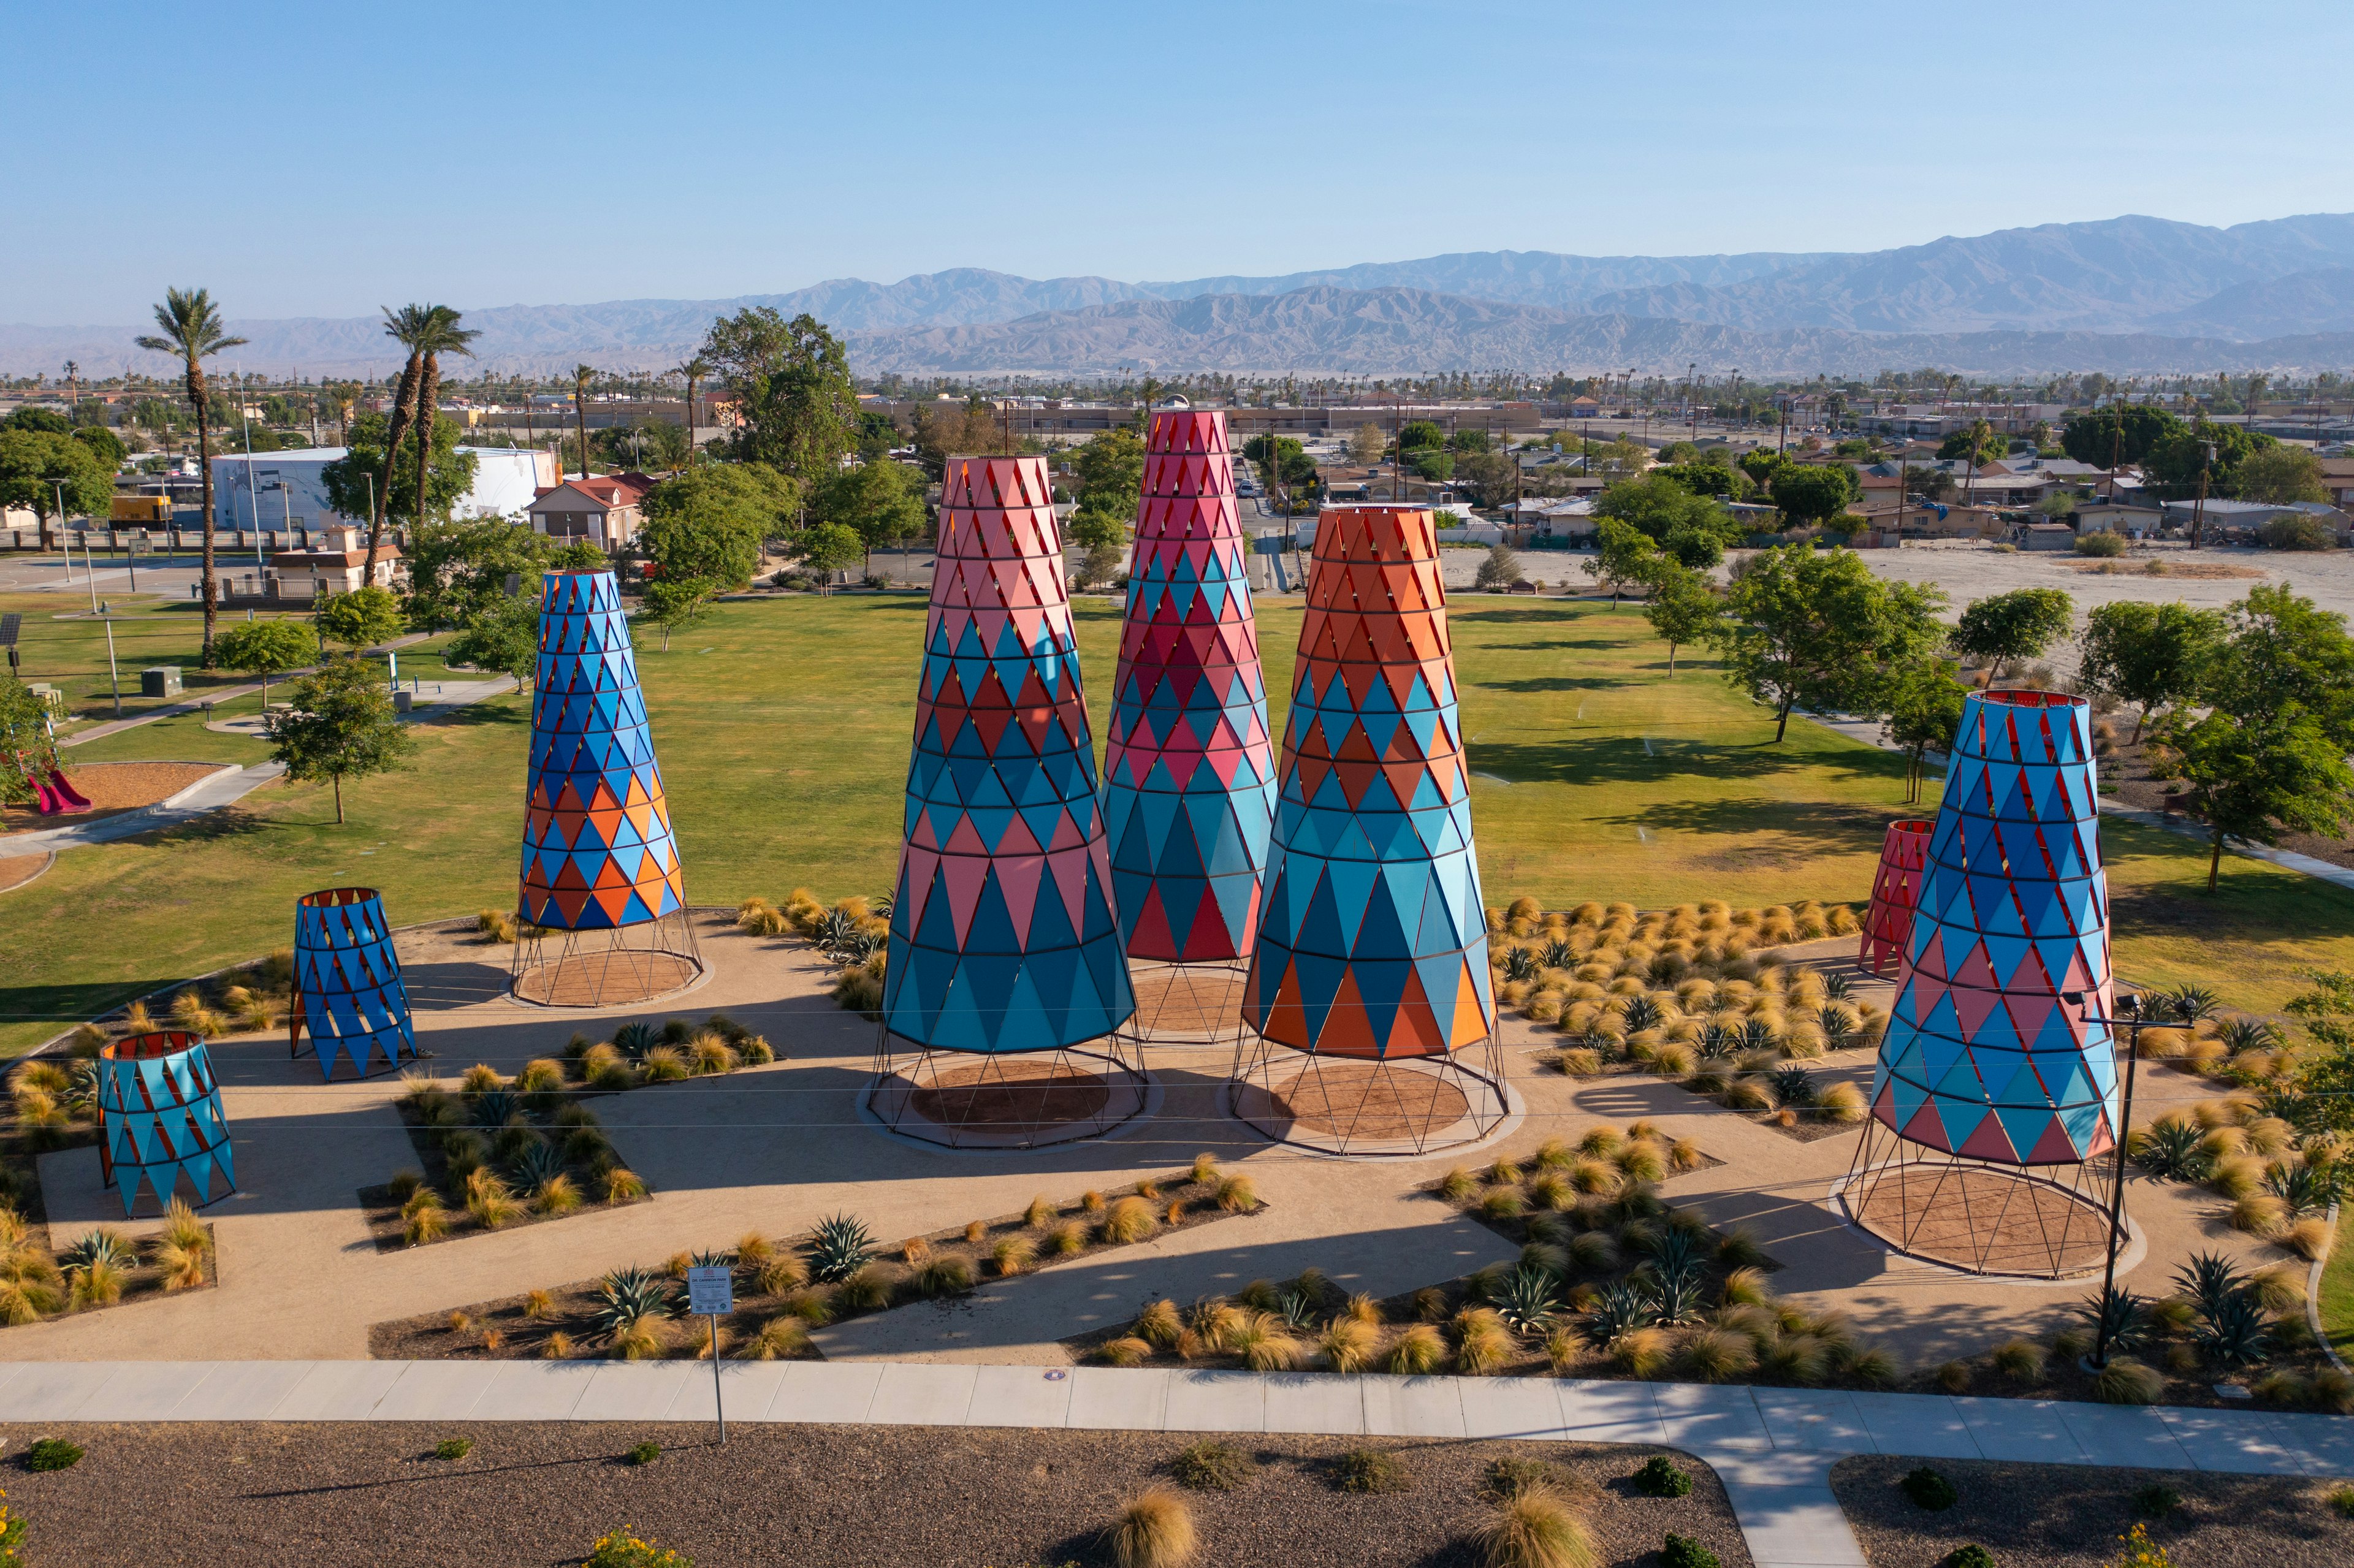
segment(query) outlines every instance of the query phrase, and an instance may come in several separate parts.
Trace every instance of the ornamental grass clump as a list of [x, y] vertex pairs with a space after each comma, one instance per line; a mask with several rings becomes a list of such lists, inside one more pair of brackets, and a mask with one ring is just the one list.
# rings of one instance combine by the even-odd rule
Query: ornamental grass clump
[[1331, 1461], [1327, 1472], [1335, 1489], [1354, 1493], [1392, 1493], [1405, 1490], [1411, 1484], [1411, 1477], [1403, 1461], [1395, 1455], [1378, 1449], [1357, 1449], [1344, 1452]]
[[1560, 1492], [1544, 1483], [1516, 1487], [1496, 1504], [1494, 1515], [1472, 1537], [1489, 1568], [1595, 1568], [1599, 1560], [1585, 1520]]
[[1149, 1237], [1157, 1227], [1157, 1220], [1152, 1205], [1140, 1196], [1127, 1196], [1111, 1204], [1099, 1224], [1101, 1235], [1107, 1244], [1125, 1245], [1141, 1241]]
[[1127, 1500], [1104, 1535], [1116, 1568], [1183, 1568], [1194, 1561], [1199, 1542], [1190, 1508], [1176, 1491], [1156, 1484]]
[[1435, 1372], [1444, 1361], [1446, 1351], [1445, 1342], [1438, 1330], [1429, 1324], [1415, 1324], [1403, 1330], [1392, 1344], [1386, 1363], [1387, 1370], [1394, 1374], [1422, 1376]]
[[1215, 1200], [1219, 1208], [1225, 1213], [1251, 1213], [1259, 1203], [1252, 1179], [1246, 1175], [1237, 1174], [1221, 1180], [1216, 1187]]
[[1171, 1476], [1182, 1486], [1195, 1491], [1233, 1491], [1246, 1482], [1256, 1474], [1257, 1463], [1246, 1453], [1220, 1441], [1206, 1440], [1186, 1446], [1170, 1462]]
[[1035, 1262], [1037, 1252], [1036, 1245], [1026, 1236], [1010, 1235], [999, 1239], [992, 1245], [990, 1252], [991, 1266], [1000, 1277], [1018, 1275], [1029, 1269]]

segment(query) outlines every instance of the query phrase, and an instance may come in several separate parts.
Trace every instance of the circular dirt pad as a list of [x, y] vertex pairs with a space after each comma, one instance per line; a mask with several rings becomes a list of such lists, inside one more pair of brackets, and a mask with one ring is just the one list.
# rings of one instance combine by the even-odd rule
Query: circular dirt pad
[[1137, 1012], [1123, 1032], [1143, 1042], [1171, 1044], [1212, 1044], [1235, 1036], [1241, 1029], [1240, 1008], [1246, 972], [1240, 965], [1199, 963], [1190, 964], [1131, 965]]
[[1109, 1101], [1109, 1087], [1098, 1075], [1067, 1065], [1016, 1062], [989, 1063], [941, 1072], [908, 1096], [908, 1108], [935, 1125], [960, 1129], [1014, 1130], [1087, 1121], [1098, 1116]]
[[701, 971], [695, 960], [672, 953], [636, 951], [578, 954], [552, 963], [530, 965], [514, 981], [513, 993], [522, 1001], [557, 1007], [607, 1007], [629, 1005], [676, 991], [691, 983]]
[[1864, 1177], [1860, 1206], [1851, 1187], [1848, 1201], [1850, 1212], [1861, 1226], [1904, 1253], [1973, 1272], [2051, 1277], [2096, 1268], [2105, 1262], [2108, 1239], [2107, 1213], [2095, 1201], [2020, 1170], [1985, 1166], [1920, 1162], [1882, 1167]]
[[1454, 1085], [1425, 1073], [1369, 1063], [1320, 1062], [1267, 1093], [1271, 1112], [1306, 1130], [1325, 1135], [1383, 1139], [1404, 1139], [1430, 1137], [1461, 1120], [1470, 1111], [1468, 1097]]

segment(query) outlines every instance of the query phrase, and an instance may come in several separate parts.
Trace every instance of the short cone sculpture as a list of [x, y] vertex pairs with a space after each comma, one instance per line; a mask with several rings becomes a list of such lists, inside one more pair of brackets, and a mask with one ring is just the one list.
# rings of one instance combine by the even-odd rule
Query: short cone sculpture
[[1920, 818], [1892, 821], [1885, 832], [1881, 857], [1861, 931], [1859, 963], [1878, 975], [1902, 959], [1911, 928], [1933, 823]]
[[[2084, 699], [2038, 691], [1974, 694], [1967, 701], [1934, 828], [1872, 1091], [1872, 1127], [1856, 1165], [1865, 1189], [1851, 1206], [1872, 1228], [1944, 1235], [1930, 1254], [1990, 1271], [2058, 1274], [2083, 1262], [2083, 1243], [2105, 1236], [2105, 1193], [2086, 1197], [2082, 1185], [2105, 1181], [2107, 1162], [2085, 1164], [2113, 1149], [2119, 1134], [2116, 1065], [2109, 1025], [2111, 986], [2107, 895], [2101, 858], [2089, 708]], [[1897, 1192], [1876, 1163], [1917, 1161], [1924, 1152], [1982, 1164], [1975, 1172], [1948, 1162], [1930, 1185], [1911, 1167]], [[2054, 1173], [2005, 1195], [1984, 1166]], [[1999, 1234], [2007, 1225], [2036, 1233], [2032, 1245]], [[1997, 1262], [1993, 1250], [2042, 1254]]]
[[98, 1120], [102, 1183], [116, 1188], [128, 1219], [143, 1190], [160, 1205], [167, 1205], [183, 1176], [189, 1181], [200, 1207], [236, 1190], [233, 1153], [215, 1075], [204, 1040], [191, 1033], [168, 1030], [129, 1036], [102, 1045], [98, 1057]]
[[[638, 999], [682, 982], [698, 967], [686, 921], [683, 877], [623, 609], [611, 571], [549, 572], [544, 577], [518, 916], [528, 926], [567, 934], [551, 960], [536, 940], [517, 945], [517, 990], [538, 1000], [587, 1004]], [[638, 948], [625, 936], [585, 948], [576, 939], [580, 933], [620, 933], [659, 925], [663, 929]], [[549, 994], [539, 995], [525, 983], [527, 971], [542, 963], [585, 979], [538, 978]]]
[[378, 893], [370, 888], [341, 888], [304, 895], [297, 903], [292, 995], [288, 1019], [291, 1054], [307, 1029], [323, 1077], [333, 1080], [339, 1062], [347, 1062], [359, 1077], [417, 1056], [412, 1018], [391, 933]]
[[1377, 506], [1325, 511], [1318, 527], [1284, 744], [1266, 903], [1246, 1000], [1246, 1023], [1266, 1042], [1313, 1055], [1384, 1062], [1440, 1059], [1474, 1044], [1493, 1043], [1494, 1021], [1484, 919], [1433, 514], [1422, 508]]
[[[1093, 754], [1047, 469], [1040, 458], [952, 458], [947, 467], [885, 979], [883, 1055], [897, 1042], [918, 1050], [1000, 1054], [1062, 1051], [1110, 1035], [1134, 1011], [1129, 980], [1113, 910]], [[889, 1125], [899, 1126], [911, 1101], [885, 1061], [875, 1103]]]
[[610, 571], [549, 573], [545, 577], [529, 768], [521, 895], [521, 917], [535, 926], [569, 930], [616, 927], [652, 921], [684, 907], [683, 881], [623, 609]]
[[1171, 966], [1139, 979], [1139, 1022], [1147, 1040], [1215, 1036], [1235, 1025], [1242, 968], [1255, 943], [1274, 800], [1275, 768], [1225, 417], [1222, 411], [1176, 410], [1151, 415], [1119, 657], [1108, 724], [1103, 800], [1117, 909], [1129, 958]]

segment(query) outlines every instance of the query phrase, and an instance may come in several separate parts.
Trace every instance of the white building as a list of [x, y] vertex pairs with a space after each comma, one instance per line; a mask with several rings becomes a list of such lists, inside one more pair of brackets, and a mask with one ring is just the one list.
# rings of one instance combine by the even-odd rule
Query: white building
[[[342, 523], [366, 524], [366, 517], [345, 517], [329, 502], [322, 471], [347, 454], [344, 448], [315, 448], [262, 453], [217, 455], [213, 459], [217, 527], [282, 530], [296, 526], [316, 529]], [[454, 517], [502, 516], [522, 523], [536, 493], [561, 480], [555, 456], [547, 451], [514, 449], [460, 447], [477, 460], [472, 485], [453, 509]]]

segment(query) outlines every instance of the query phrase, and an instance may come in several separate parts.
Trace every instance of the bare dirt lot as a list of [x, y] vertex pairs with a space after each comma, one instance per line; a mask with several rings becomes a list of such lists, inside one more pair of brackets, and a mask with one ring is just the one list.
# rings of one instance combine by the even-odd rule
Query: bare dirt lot
[[[599, 1533], [621, 1524], [710, 1568], [752, 1563], [859, 1565], [863, 1568], [1013, 1568], [1108, 1562], [1098, 1533], [1125, 1498], [1158, 1480], [1190, 1439], [1168, 1435], [860, 1427], [737, 1427], [721, 1449], [708, 1426], [377, 1424], [7, 1428], [9, 1508], [32, 1522], [27, 1550], [37, 1562], [447, 1568], [451, 1564], [551, 1565], [578, 1562]], [[1716, 1478], [1690, 1459], [1691, 1495], [1664, 1500], [1635, 1495], [1627, 1479], [1653, 1450], [1615, 1447], [1246, 1436], [1230, 1439], [1257, 1467], [1233, 1491], [1187, 1492], [1207, 1563], [1222, 1568], [1472, 1568], [1481, 1557], [1465, 1540], [1491, 1512], [1479, 1492], [1490, 1462], [1506, 1457], [1550, 1462], [1563, 1489], [1585, 1498], [1601, 1563], [1628, 1568], [1655, 1556], [1669, 1529], [1702, 1541], [1730, 1568], [1751, 1563]], [[1384, 1449], [1402, 1466], [1404, 1488], [1384, 1493], [1341, 1490], [1331, 1461], [1355, 1446]], [[84, 1444], [89, 1454], [73, 1468], [37, 1475], [23, 1468], [24, 1449], [43, 1434]], [[665, 1450], [652, 1464], [629, 1464], [627, 1451], [651, 1438]], [[437, 1441], [472, 1438], [464, 1458], [434, 1458]]]

